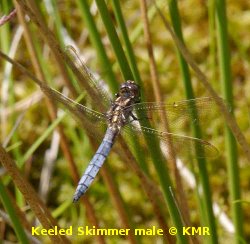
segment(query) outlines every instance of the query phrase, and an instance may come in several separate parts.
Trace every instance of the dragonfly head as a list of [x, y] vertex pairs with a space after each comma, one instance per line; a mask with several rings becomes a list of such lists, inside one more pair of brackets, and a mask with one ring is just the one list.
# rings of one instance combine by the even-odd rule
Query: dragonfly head
[[132, 98], [135, 103], [138, 102], [140, 102], [140, 90], [139, 86], [133, 81], [129, 80], [121, 84], [120, 88], [119, 93], [118, 95], [123, 97], [126, 98]]

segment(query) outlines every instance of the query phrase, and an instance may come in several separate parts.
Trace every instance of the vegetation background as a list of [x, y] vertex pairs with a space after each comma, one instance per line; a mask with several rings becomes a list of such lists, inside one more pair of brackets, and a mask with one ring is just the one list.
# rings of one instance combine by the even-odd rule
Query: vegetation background
[[[147, 243], [159, 242], [176, 243], [176, 238], [182, 243], [192, 242], [197, 243], [248, 243], [250, 239], [250, 213], [249, 208], [250, 168], [247, 147], [237, 143], [240, 137], [235, 138], [225, 124], [228, 120], [220, 110], [209, 86], [204, 86], [203, 77], [189, 66], [181, 55], [186, 47], [179, 46], [178, 41], [183, 39], [192, 59], [201, 70], [218, 95], [222, 97], [236, 119], [242, 134], [249, 142], [250, 138], [249, 121], [250, 81], [249, 51], [250, 4], [247, 0], [225, 2], [221, 0], [157, 1], [158, 11], [153, 1], [45, 1], [12, 1], [0, 0], [0, 14], [9, 16], [0, 27], [0, 43], [1, 51], [24, 66], [26, 71], [16, 64], [12, 66], [1, 58], [0, 78], [1, 120], [0, 137], [2, 146], [0, 151], [1, 173], [0, 195], [1, 199], [0, 239], [11, 242], [32, 243], [66, 242], [79, 243]], [[183, 166], [177, 170], [175, 166], [162, 158], [155, 139], [146, 140], [147, 147], [132, 139], [129, 150], [121, 141], [114, 149], [94, 183], [78, 204], [72, 204], [72, 199], [78, 179], [94, 154], [99, 142], [98, 134], [103, 135], [96, 126], [81, 128], [68, 112], [61, 117], [62, 110], [57, 110], [56, 98], [47, 100], [28, 72], [30, 72], [50, 86], [75, 100], [82, 94], [84, 105], [98, 109], [93, 102], [99, 97], [91, 97], [85, 88], [86, 80], [77, 84], [82, 75], [77, 73], [64, 52], [66, 45], [73, 45], [88, 67], [105, 82], [111, 94], [115, 94], [123, 80], [132, 79], [141, 85], [143, 101], [158, 101], [166, 103], [198, 97], [212, 97], [212, 101], [205, 103], [200, 118], [203, 137], [218, 148], [220, 154], [217, 158], [198, 159], [194, 156], [182, 155]], [[85, 226], [100, 228], [125, 228], [133, 230], [137, 228], [149, 229], [155, 226], [164, 230], [164, 236], [134, 236], [132, 230], [128, 236], [31, 236], [31, 227], [40, 225], [47, 229], [58, 225], [62, 228]], [[185, 135], [200, 136], [200, 129], [190, 127], [187, 119], [178, 126], [178, 117], [173, 121], [169, 121], [170, 127]], [[185, 236], [181, 234], [181, 226], [209, 226], [211, 236]], [[175, 236], [168, 235], [168, 229], [175, 225], [179, 233]], [[165, 21], [169, 23], [179, 38], [174, 40]], [[43, 85], [43, 91], [51, 97], [51, 90]], [[18, 11], [9, 15], [14, 8]]]

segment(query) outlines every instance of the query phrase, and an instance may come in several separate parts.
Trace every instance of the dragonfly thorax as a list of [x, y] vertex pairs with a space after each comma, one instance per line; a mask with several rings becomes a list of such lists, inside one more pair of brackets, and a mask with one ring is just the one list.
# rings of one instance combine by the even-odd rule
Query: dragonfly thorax
[[131, 117], [132, 115], [132, 105], [139, 102], [140, 96], [139, 88], [138, 85], [136, 85], [134, 81], [129, 80], [121, 84], [119, 92], [116, 96], [116, 98], [113, 102], [111, 107], [107, 113], [108, 123], [109, 127], [110, 127], [115, 131], [119, 131], [122, 127], [128, 123], [130, 115]]
[[117, 95], [117, 97], [123, 97], [125, 100], [125, 98], [129, 98], [131, 103], [136, 103], [140, 102], [140, 90], [139, 86], [133, 81], [129, 80], [121, 84], [119, 92]]

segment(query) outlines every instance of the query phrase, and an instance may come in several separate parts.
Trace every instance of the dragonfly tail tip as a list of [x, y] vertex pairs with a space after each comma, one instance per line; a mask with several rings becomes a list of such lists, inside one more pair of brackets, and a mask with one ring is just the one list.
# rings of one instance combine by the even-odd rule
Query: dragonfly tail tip
[[77, 203], [77, 202], [79, 199], [79, 197], [74, 196], [73, 199], [73, 203]]

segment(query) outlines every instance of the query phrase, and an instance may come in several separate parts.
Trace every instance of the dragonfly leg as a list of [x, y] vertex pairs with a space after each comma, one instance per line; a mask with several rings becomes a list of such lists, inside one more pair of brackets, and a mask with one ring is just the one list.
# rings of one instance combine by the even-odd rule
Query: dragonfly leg
[[130, 116], [132, 117], [132, 120], [129, 122], [138, 121], [138, 119], [132, 112]]

